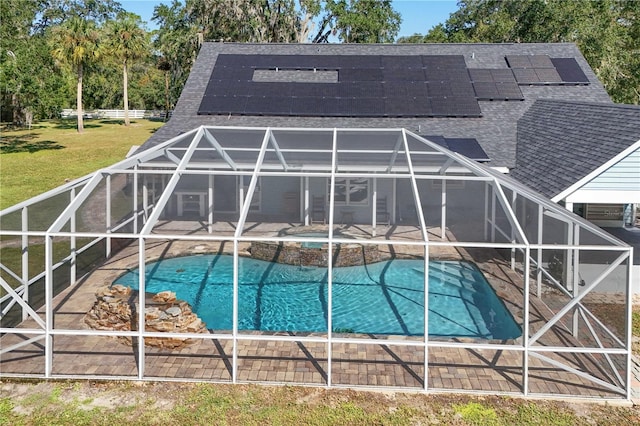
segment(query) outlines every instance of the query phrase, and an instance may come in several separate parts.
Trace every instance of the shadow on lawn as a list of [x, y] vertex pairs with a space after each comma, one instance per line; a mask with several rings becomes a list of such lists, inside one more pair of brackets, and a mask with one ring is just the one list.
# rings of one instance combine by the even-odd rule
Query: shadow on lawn
[[[70, 119], [68, 120], [60, 120], [55, 126], [51, 127], [55, 129], [66, 130], [77, 130], [77, 121], [74, 119]], [[83, 123], [84, 129], [97, 128], [102, 127], [102, 125], [95, 122], [87, 122], [87, 118]]]
[[30, 134], [31, 135], [11, 136], [4, 136], [0, 142], [0, 153], [14, 153], [27, 152], [32, 153], [44, 150], [56, 150], [65, 148], [65, 146], [61, 145], [54, 141], [47, 140], [43, 141], [34, 141], [36, 135]]

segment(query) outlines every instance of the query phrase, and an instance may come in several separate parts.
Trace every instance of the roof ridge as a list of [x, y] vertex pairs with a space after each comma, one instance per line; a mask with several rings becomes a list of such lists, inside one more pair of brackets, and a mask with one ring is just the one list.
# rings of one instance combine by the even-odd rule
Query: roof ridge
[[611, 102], [600, 102], [571, 100], [553, 99], [540, 98], [535, 100], [534, 104], [537, 103], [567, 104], [574, 105], [593, 106], [614, 108], [621, 109], [625, 109], [640, 110], [640, 105], [628, 104], [623, 104]]

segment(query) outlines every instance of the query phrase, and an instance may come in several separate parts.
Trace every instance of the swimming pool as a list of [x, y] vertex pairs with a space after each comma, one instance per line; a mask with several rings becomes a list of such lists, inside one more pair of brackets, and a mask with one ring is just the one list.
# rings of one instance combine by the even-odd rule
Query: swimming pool
[[[424, 335], [424, 261], [395, 259], [368, 265], [334, 268], [332, 289], [333, 311], [333, 331], [340, 332], [409, 335]], [[328, 280], [326, 267], [302, 267], [268, 262], [241, 257], [239, 261], [238, 312], [239, 330], [310, 332], [321, 332], [327, 330]], [[512, 339], [521, 335], [520, 329], [478, 269], [471, 263], [452, 261], [431, 261], [429, 265], [429, 335], [434, 336], [494, 339]], [[174, 291], [179, 299], [186, 300], [211, 330], [227, 330], [232, 328], [233, 280], [233, 257], [229, 255], [199, 255], [166, 259], [146, 265], [146, 291], [154, 293], [166, 290]], [[113, 282], [138, 289], [138, 270], [132, 270]]]

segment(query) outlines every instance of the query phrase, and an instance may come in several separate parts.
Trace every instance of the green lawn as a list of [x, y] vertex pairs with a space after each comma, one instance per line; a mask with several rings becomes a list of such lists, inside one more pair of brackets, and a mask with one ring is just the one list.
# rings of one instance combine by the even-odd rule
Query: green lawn
[[31, 130], [12, 131], [3, 129], [0, 144], [0, 209], [6, 208], [61, 185], [67, 180], [75, 179], [124, 159], [131, 146], [143, 144], [163, 123], [158, 121], [136, 120], [127, 128], [118, 120], [86, 120], [84, 134], [76, 133], [74, 120], [54, 120], [36, 123]]
[[539, 400], [534, 402], [515, 398], [445, 394], [424, 395], [398, 392], [390, 393], [283, 386], [229, 385], [182, 383], [130, 383], [83, 381], [45, 382], [0, 382], [0, 425], [113, 425], [117, 424], [140, 425], [417, 425], [429, 424], [450, 425], [637, 425], [640, 420], [637, 408]]

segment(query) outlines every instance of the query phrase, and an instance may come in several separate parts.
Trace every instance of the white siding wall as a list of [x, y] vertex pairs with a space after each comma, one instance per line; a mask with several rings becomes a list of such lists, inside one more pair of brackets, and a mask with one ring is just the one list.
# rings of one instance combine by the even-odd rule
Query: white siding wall
[[595, 190], [640, 191], [640, 149], [638, 149], [605, 171], [581, 188], [584, 190]]

